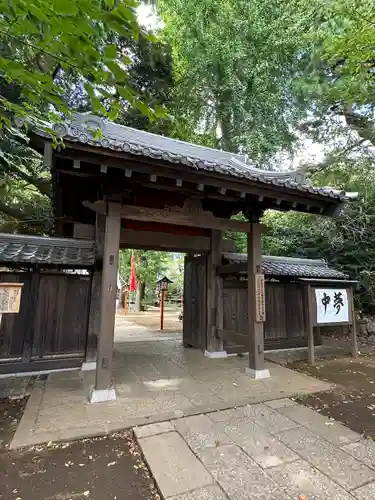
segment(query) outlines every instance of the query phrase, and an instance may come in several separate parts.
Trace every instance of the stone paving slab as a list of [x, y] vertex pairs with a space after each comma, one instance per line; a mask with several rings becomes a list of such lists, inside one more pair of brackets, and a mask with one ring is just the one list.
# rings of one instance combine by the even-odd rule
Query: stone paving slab
[[[55, 440], [85, 437], [85, 426], [88, 430], [87, 435], [101, 435], [113, 430], [205, 413], [266, 401], [303, 392], [307, 393], [330, 389], [329, 384], [276, 365], [267, 364], [272, 378], [256, 382], [242, 373], [248, 362], [246, 358], [231, 357], [227, 359], [209, 360], [198, 349], [185, 349], [180, 342], [172, 341], [125, 343], [115, 344], [113, 367], [114, 383], [118, 398], [115, 402], [88, 404], [89, 387], [94, 383], [94, 372], [86, 371], [81, 373], [77, 370], [50, 374], [42, 387], [35, 389], [38, 394], [36, 399], [31, 396], [11, 446], [13, 448]], [[273, 409], [266, 405], [264, 418], [269, 417], [276, 429], [282, 429], [287, 421], [283, 415], [272, 413]], [[258, 419], [261, 412], [252, 417]]]
[[175, 428], [183, 437], [194, 452], [199, 455], [200, 451], [210, 447], [216, 447], [224, 444], [228, 444], [232, 443], [230, 437], [216, 424], [206, 415], [198, 415], [180, 419], [175, 421]]
[[[365, 463], [368, 467], [375, 468], [375, 442], [369, 439], [362, 439], [359, 441], [342, 447], [342, 449], [357, 459]], [[375, 494], [374, 497], [375, 500]]]
[[164, 498], [172, 497], [189, 491], [195, 489], [210, 485], [214, 482], [211, 475], [208, 471], [196, 457], [189, 448], [184, 440], [175, 432], [169, 432], [163, 434], [142, 438], [138, 440], [146, 461], [148, 464]]
[[254, 421], [247, 418], [244, 419], [215, 424], [223, 429], [224, 433], [228, 435], [233, 441], [238, 446], [243, 450], [254, 460], [261, 466], [265, 468], [277, 466], [286, 462], [297, 460], [299, 456], [269, 433]]
[[175, 430], [175, 428], [172, 422], [167, 421], [165, 422], [161, 422], [138, 427], [133, 428], [135, 434], [138, 439], [141, 438], [151, 436], [168, 432], [171, 432]]
[[235, 445], [227, 445], [214, 448], [208, 448], [201, 453], [200, 457], [206, 468], [210, 471], [221, 487], [231, 500], [291, 500], [291, 497], [280, 489], [279, 485], [268, 475], [249, 457]]
[[218, 486], [209, 486], [182, 494], [177, 496], [172, 497], [168, 500], [228, 500], [228, 498]]
[[297, 499], [299, 495], [303, 494], [309, 500], [353, 500], [353, 497], [336, 483], [312, 466], [307, 461], [299, 460], [292, 463], [284, 464], [280, 466], [273, 468], [271, 472], [273, 480], [277, 482], [284, 490], [289, 492], [293, 498]]
[[308, 461], [318, 469], [344, 488], [349, 490], [357, 488], [368, 482], [375, 480], [375, 472], [362, 463], [357, 460], [347, 453], [305, 428], [300, 427], [279, 433], [278, 437], [281, 441], [303, 458]]
[[279, 408], [280, 413], [299, 424], [303, 425], [324, 438], [333, 444], [341, 446], [359, 440], [359, 434], [346, 427], [338, 422], [333, 421], [328, 418], [309, 408], [297, 405], [296, 405]]
[[287, 407], [296, 406], [297, 404], [294, 400], [287, 398], [280, 398], [282, 399], [278, 399], [270, 401], [266, 401], [265, 404], [271, 408], [274, 409], [278, 409]]
[[373, 482], [359, 488], [353, 491], [352, 493], [356, 499], [361, 500], [373, 500], [375, 497], [375, 483]]

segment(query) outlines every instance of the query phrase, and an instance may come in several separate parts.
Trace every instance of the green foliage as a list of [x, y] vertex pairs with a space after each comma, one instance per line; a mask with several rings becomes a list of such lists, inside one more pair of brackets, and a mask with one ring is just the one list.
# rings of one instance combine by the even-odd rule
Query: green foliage
[[92, 112], [107, 115], [113, 119], [118, 115], [121, 98], [151, 118], [155, 117], [155, 113], [148, 108], [128, 82], [126, 68], [132, 62], [126, 51], [118, 51], [116, 41], [120, 37], [138, 39], [140, 32], [136, 12], [137, 2], [133, 0], [119, 0], [115, 2], [98, 0], [34, 0], [30, 2], [23, 0], [0, 0], [1, 15], [0, 20], [0, 74], [3, 80], [16, 89], [17, 99], [2, 93], [0, 97], [0, 127], [11, 128], [13, 117], [25, 118], [34, 124], [45, 127], [46, 120], [57, 119], [62, 113], [67, 114], [71, 113], [63, 97], [63, 89], [56, 78], [60, 72], [68, 78], [74, 76], [78, 78], [86, 91]]
[[[142, 290], [141, 300], [151, 304], [157, 299], [156, 288], [156, 282], [166, 275], [172, 282], [168, 288], [168, 296], [180, 298], [183, 290], [183, 255], [166, 252], [154, 251], [134, 250], [136, 266], [137, 288]], [[119, 265], [119, 271], [121, 279], [124, 284], [128, 284], [130, 280], [132, 249], [120, 250]]]
[[[286, 3], [273, 0], [233, 1], [197, 0], [161, 0], [158, 5], [165, 24], [164, 35], [172, 47], [176, 87], [174, 115], [176, 119], [176, 134], [185, 139], [198, 141], [204, 144], [232, 151], [242, 151], [250, 154], [253, 159], [264, 158], [290, 146], [293, 141], [291, 126], [297, 120], [298, 109], [292, 105], [293, 97], [289, 92], [296, 54], [296, 48], [283, 32], [288, 21], [283, 13]], [[216, 138], [219, 130], [222, 138]]]
[[315, 184], [324, 185], [330, 184], [335, 187], [349, 191], [358, 191], [360, 195], [359, 201], [348, 203], [339, 218], [335, 219], [296, 213], [279, 214], [275, 212], [266, 213], [262, 221], [269, 229], [262, 239], [263, 252], [266, 254], [325, 259], [330, 264], [348, 274], [350, 278], [360, 281], [360, 288], [357, 298], [357, 305], [360, 311], [367, 314], [374, 314], [375, 308], [375, 172], [373, 166], [368, 163], [351, 166], [340, 165], [314, 175], [313, 180]]
[[[16, 129], [7, 130], [3, 128], [0, 132], [0, 171], [1, 187], [0, 208], [0, 231], [47, 234], [53, 227], [50, 193], [50, 172], [44, 168], [40, 155], [28, 147], [26, 138]], [[105, 47], [105, 57], [114, 56], [115, 48], [118, 54], [123, 54], [128, 62], [122, 73], [126, 76], [126, 84], [135, 95], [142, 95], [143, 100], [154, 109], [162, 109], [169, 104], [172, 79], [170, 52], [166, 46], [158, 42], [152, 42], [147, 34], [140, 32], [136, 39], [132, 31], [127, 30], [125, 35], [108, 30], [103, 33], [103, 38], [94, 37], [89, 40], [98, 51]], [[56, 60], [50, 59], [50, 71], [54, 78], [54, 83], [65, 108], [78, 112], [92, 111], [92, 101], [84, 83], [84, 73], [77, 70], [65, 71]], [[143, 112], [121, 97], [121, 106], [117, 122], [141, 129], [150, 130], [157, 133], [167, 133], [170, 126], [170, 120], [161, 118], [151, 121]], [[21, 82], [9, 81], [5, 74], [0, 72], [0, 95], [21, 107], [25, 105]], [[41, 119], [46, 122], [50, 120], [50, 109], [49, 90], [44, 86], [45, 93], [40, 92], [40, 107], [36, 108], [37, 115], [36, 120]], [[36, 67], [35, 74], [46, 68], [47, 61], [44, 54], [30, 48], [28, 63], [30, 67]], [[7, 57], [9, 53], [5, 43], [0, 48], [0, 53]], [[109, 110], [114, 101], [108, 102], [103, 93], [105, 107]], [[22, 50], [12, 55], [20, 55], [18, 63], [23, 65]], [[100, 94], [95, 91], [95, 97], [99, 98]], [[103, 45], [106, 39], [109, 44]], [[79, 57], [85, 57], [83, 52]], [[45, 64], [41, 69], [40, 64]]]

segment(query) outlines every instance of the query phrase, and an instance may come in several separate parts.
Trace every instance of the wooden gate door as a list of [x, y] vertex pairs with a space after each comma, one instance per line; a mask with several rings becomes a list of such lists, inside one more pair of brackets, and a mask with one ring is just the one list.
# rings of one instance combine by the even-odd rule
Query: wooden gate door
[[4, 314], [0, 328], [0, 373], [13, 373], [17, 372], [54, 369], [80, 366], [84, 356], [85, 344], [87, 339], [88, 321], [91, 287], [91, 277], [87, 275], [56, 273], [31, 273], [16, 272], [14, 273], [0, 273], [0, 282], [23, 282], [19, 314]]
[[206, 314], [207, 274], [206, 256], [203, 255], [195, 258], [185, 260], [184, 277], [184, 298], [183, 329], [183, 341], [185, 346], [191, 346], [204, 350], [206, 347]]

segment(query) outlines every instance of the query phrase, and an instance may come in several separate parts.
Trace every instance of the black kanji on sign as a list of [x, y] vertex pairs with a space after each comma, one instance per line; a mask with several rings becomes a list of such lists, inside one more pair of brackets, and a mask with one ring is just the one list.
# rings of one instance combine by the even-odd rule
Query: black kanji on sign
[[324, 307], [324, 311], [326, 314], [327, 310], [327, 307], [331, 300], [330, 296], [329, 296], [325, 293], [323, 293], [323, 298], [322, 296], [321, 303], [322, 303]]
[[341, 308], [342, 307], [344, 306], [342, 294], [341, 292], [335, 292], [334, 295], [334, 302], [333, 306], [336, 310], [336, 315], [340, 312]]

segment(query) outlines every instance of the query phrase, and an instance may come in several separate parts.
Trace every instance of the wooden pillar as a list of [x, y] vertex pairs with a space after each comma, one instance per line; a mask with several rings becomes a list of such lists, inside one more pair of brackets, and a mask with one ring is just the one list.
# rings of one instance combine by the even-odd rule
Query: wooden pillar
[[211, 230], [210, 239], [210, 251], [207, 260], [207, 319], [206, 346], [205, 355], [210, 358], [228, 357], [223, 348], [222, 340], [218, 338], [217, 333], [218, 298], [218, 291], [217, 268], [221, 263], [222, 255], [222, 235], [220, 230]]
[[354, 303], [353, 289], [352, 287], [349, 291], [348, 289], [350, 302], [349, 304], [350, 306], [351, 324], [352, 350], [352, 357], [357, 359], [358, 355], [357, 330], [356, 325], [356, 319]]
[[116, 305], [117, 278], [119, 254], [119, 248], [121, 219], [118, 213], [112, 212], [110, 204], [109, 211], [105, 218], [104, 244], [103, 247], [103, 263], [100, 307], [101, 311], [100, 316], [100, 331], [98, 341], [98, 349], [95, 387], [91, 394], [90, 402], [97, 402], [104, 401], [116, 398], [115, 392], [111, 385], [111, 375], [113, 347]]
[[101, 214], [97, 214], [96, 217], [95, 233], [96, 251], [96, 263], [93, 271], [91, 293], [87, 341], [86, 345], [85, 362], [82, 367], [83, 370], [96, 369], [95, 365], [97, 357], [97, 347], [100, 329], [100, 308], [101, 296], [102, 274], [102, 265], [105, 223], [105, 215]]
[[264, 360], [264, 318], [257, 317], [256, 280], [256, 275], [262, 273], [261, 264], [261, 225], [257, 222], [251, 222], [251, 230], [247, 235], [248, 270], [247, 268], [248, 280], [248, 324], [249, 346], [249, 367], [245, 369], [247, 374], [256, 379], [267, 378], [270, 376], [268, 369], [265, 369]]
[[306, 289], [305, 298], [305, 305], [307, 324], [308, 348], [308, 363], [314, 366], [315, 362], [315, 354], [314, 335], [313, 306], [311, 286], [307, 285]]

